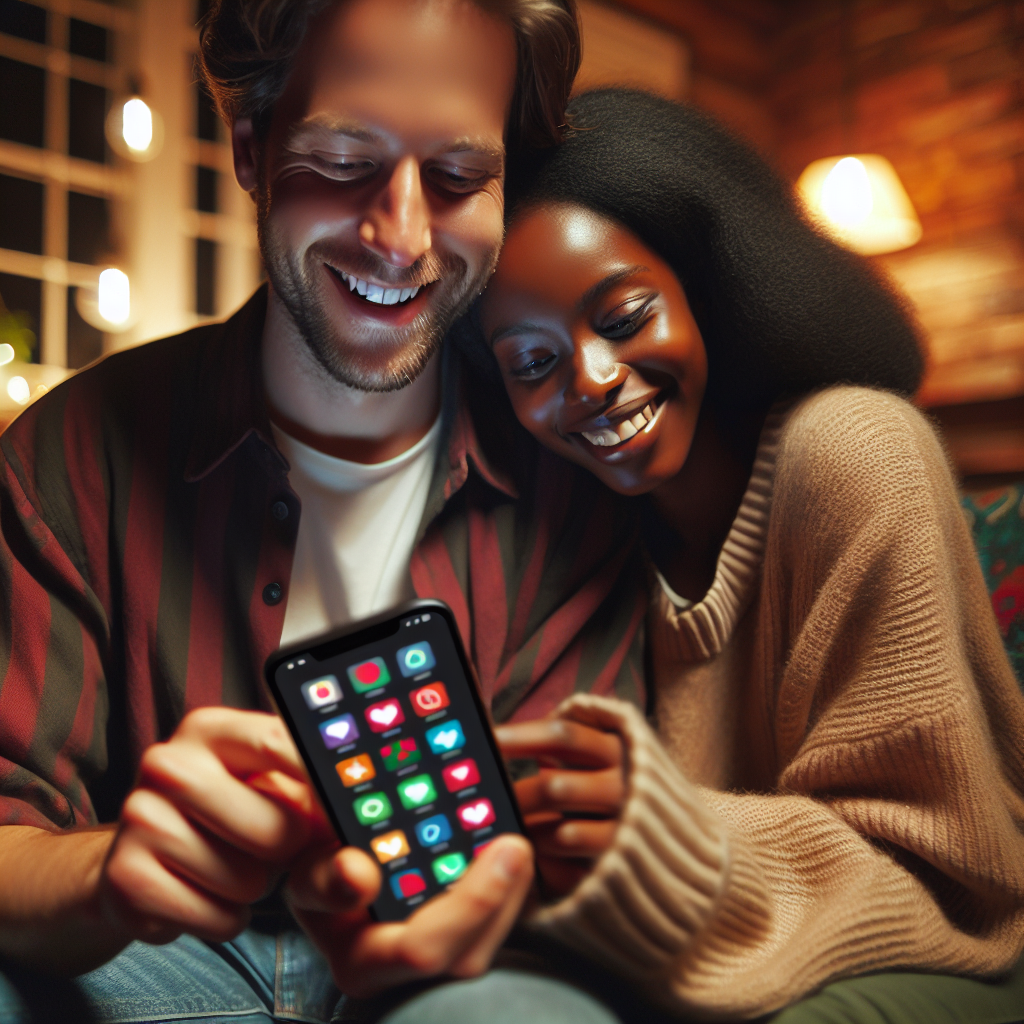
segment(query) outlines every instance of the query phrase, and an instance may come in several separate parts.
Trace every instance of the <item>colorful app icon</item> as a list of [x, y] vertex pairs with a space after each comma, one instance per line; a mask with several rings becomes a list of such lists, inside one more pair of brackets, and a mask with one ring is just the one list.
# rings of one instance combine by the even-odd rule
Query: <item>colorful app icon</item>
[[464, 830], [470, 831], [481, 828], [494, 822], [496, 816], [491, 801], [485, 798], [480, 799], [458, 806], [456, 813]]
[[328, 675], [303, 684], [301, 689], [308, 708], [317, 709], [340, 701], [343, 695], [337, 677], [333, 675]]
[[434, 713], [448, 706], [450, 701], [443, 683], [439, 682], [434, 682], [411, 692], [410, 697], [413, 709], [418, 716], [423, 717]]
[[430, 644], [425, 641], [401, 648], [397, 653], [397, 660], [400, 671], [406, 678], [431, 669], [437, 664]]
[[362, 753], [339, 762], [335, 767], [338, 774], [345, 787], [352, 787], [372, 779], [377, 775], [369, 754]]
[[419, 762], [422, 755], [414, 738], [406, 737], [397, 740], [381, 748], [380, 753], [385, 769], [394, 770]]
[[394, 812], [387, 796], [384, 792], [378, 792], [361, 797], [354, 802], [353, 808], [359, 822], [364, 825], [372, 825], [389, 818]]
[[465, 745], [465, 739], [460, 722], [455, 720], [443, 723], [428, 730], [425, 735], [432, 752], [436, 754], [442, 754], [454, 750], [459, 749]]
[[443, 769], [442, 775], [446, 786], [451, 793], [479, 783], [480, 777], [478, 769], [473, 759], [465, 759], [456, 762]]
[[386, 665], [382, 658], [375, 657], [347, 668], [347, 674], [352, 685], [356, 692], [361, 693], [383, 686], [390, 682], [391, 678]]
[[415, 830], [418, 841], [423, 846], [429, 847], [448, 840], [452, 838], [452, 829], [446, 816], [440, 813], [418, 823]]
[[369, 705], [364, 713], [371, 730], [376, 733], [380, 733], [400, 724], [406, 720], [398, 699], [392, 698]]
[[397, 899], [406, 899], [419, 894], [425, 890], [427, 885], [422, 873], [418, 868], [395, 873], [390, 880], [392, 891]]
[[354, 718], [351, 714], [346, 714], [330, 719], [319, 726], [320, 733], [327, 749], [333, 749], [354, 741], [359, 738], [359, 731]]
[[420, 774], [400, 782], [397, 788], [400, 799], [404, 808], [413, 809], [432, 802], [437, 798], [437, 793], [431, 778], [429, 774]]
[[390, 861], [409, 854], [410, 848], [404, 832], [399, 829], [374, 838], [369, 842], [380, 863], [384, 864]]
[[461, 853], [455, 852], [439, 857], [432, 862], [432, 869], [435, 877], [439, 883], [446, 884], [454, 881], [464, 873], [468, 866], [465, 856]]

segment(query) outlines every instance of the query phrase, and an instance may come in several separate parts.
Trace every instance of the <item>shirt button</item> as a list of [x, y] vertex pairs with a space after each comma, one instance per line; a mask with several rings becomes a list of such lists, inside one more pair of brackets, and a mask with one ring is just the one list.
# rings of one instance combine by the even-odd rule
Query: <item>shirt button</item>
[[269, 583], [263, 588], [262, 596], [265, 604], [273, 606], [279, 603], [283, 596], [283, 590], [280, 584], [276, 583]]
[[287, 519], [289, 512], [289, 508], [286, 502], [279, 500], [272, 504], [271, 509], [271, 514], [276, 520], [281, 521]]

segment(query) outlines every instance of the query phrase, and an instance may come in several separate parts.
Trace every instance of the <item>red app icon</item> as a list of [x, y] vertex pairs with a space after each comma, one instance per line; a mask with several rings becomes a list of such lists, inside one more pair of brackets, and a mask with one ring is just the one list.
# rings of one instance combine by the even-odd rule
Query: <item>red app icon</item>
[[443, 683], [435, 682], [412, 691], [410, 697], [414, 710], [418, 716], [423, 717], [434, 713], [448, 706], [450, 701]]
[[464, 830], [470, 831], [481, 828], [495, 821], [495, 812], [489, 799], [481, 798], [457, 807], [456, 813]]
[[464, 759], [450, 765], [443, 770], [442, 774], [446, 787], [451, 793], [476, 784], [481, 780], [475, 761], [471, 759]]
[[369, 705], [365, 712], [365, 716], [371, 730], [377, 733], [382, 733], [400, 724], [405, 721], [405, 716], [397, 699], [393, 698]]

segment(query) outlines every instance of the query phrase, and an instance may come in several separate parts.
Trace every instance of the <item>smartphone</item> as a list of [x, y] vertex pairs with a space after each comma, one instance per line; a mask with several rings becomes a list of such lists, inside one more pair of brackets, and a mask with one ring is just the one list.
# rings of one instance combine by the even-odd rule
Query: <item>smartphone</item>
[[415, 600], [396, 610], [278, 651], [266, 662], [265, 675], [281, 715], [290, 730], [325, 809], [343, 843], [363, 848], [379, 865], [384, 876], [381, 893], [370, 909], [379, 921], [403, 920], [422, 902], [445, 890], [466, 871], [473, 858], [500, 833], [525, 832], [517, 803], [450, 609], [437, 600]]

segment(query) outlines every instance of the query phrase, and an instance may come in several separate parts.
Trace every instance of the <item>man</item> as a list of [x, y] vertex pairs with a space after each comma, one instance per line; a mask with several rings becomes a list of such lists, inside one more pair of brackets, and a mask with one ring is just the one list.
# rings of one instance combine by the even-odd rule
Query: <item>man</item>
[[282, 642], [383, 609], [416, 592], [451, 603], [496, 716], [537, 717], [577, 688], [638, 698], [640, 597], [630, 519], [586, 481], [552, 471], [543, 459], [520, 449], [500, 432], [497, 412], [441, 338], [488, 280], [502, 236], [502, 177], [506, 147], [554, 142], [578, 58], [578, 33], [570, 0], [343, 0], [226, 0], [214, 8], [202, 32], [204, 72], [232, 129], [237, 179], [254, 197], [269, 283], [231, 321], [110, 357], [33, 405], [3, 437], [0, 569], [0, 951], [8, 981], [0, 984], [0, 1019], [23, 1019], [16, 988], [33, 971], [86, 976], [73, 987], [102, 1019], [215, 1019], [247, 1013], [327, 1020], [337, 997], [313, 948], [273, 912], [247, 931], [252, 906], [287, 873], [287, 900], [346, 991], [364, 995], [420, 976], [480, 974], [516, 919], [533, 877], [529, 844], [512, 835], [492, 843], [457, 886], [399, 925], [372, 925], [364, 911], [380, 884], [379, 870], [361, 851], [338, 849], [315, 808], [294, 747], [268, 705], [259, 681], [263, 660]]

